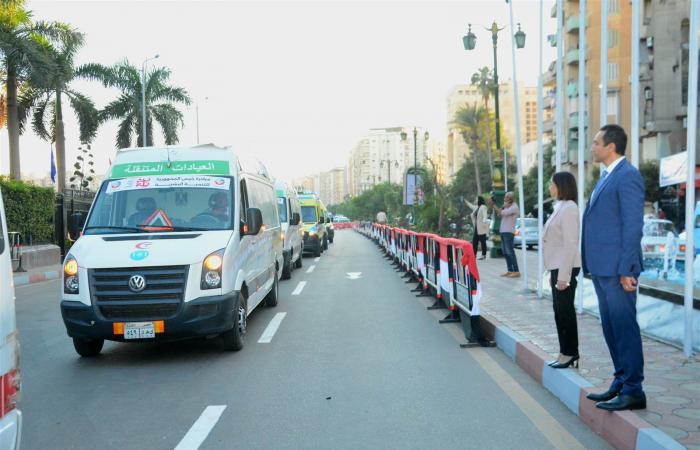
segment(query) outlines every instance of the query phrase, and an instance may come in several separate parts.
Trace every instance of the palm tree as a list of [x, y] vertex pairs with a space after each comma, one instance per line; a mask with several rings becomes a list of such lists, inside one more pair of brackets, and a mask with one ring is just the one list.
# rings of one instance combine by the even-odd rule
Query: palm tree
[[481, 188], [479, 167], [478, 160], [479, 150], [478, 148], [481, 135], [481, 130], [489, 116], [487, 111], [484, 107], [477, 105], [467, 105], [457, 110], [454, 117], [453, 123], [460, 132], [465, 141], [469, 144], [471, 150], [474, 156], [474, 166], [477, 189], [477, 195], [481, 195]]
[[[484, 108], [489, 109], [489, 103], [490, 97], [496, 87], [494, 81], [494, 72], [487, 67], [482, 67], [471, 76], [471, 84], [476, 87], [477, 87], [480, 93], [484, 104]], [[491, 176], [493, 176], [493, 157], [491, 147], [490, 135], [487, 139], [487, 144], [488, 152], [487, 152]]]
[[70, 83], [77, 77], [74, 67], [74, 57], [78, 50], [83, 44], [83, 35], [76, 32], [74, 38], [58, 49], [50, 48], [51, 60], [55, 69], [39, 82], [38, 86], [26, 88], [21, 91], [19, 101], [20, 107], [20, 129], [23, 129], [30, 110], [32, 110], [32, 128], [41, 138], [55, 143], [56, 148], [57, 178], [57, 188], [60, 193], [65, 189], [66, 163], [63, 111], [64, 99], [66, 99], [77, 117], [80, 129], [80, 142], [89, 143], [95, 136], [99, 124], [97, 111], [92, 100], [86, 96], [70, 87]]
[[[136, 134], [136, 145], [141, 147], [143, 142], [142, 129], [142, 87], [140, 71], [126, 60], [110, 67], [98, 64], [88, 64], [80, 67], [77, 71], [80, 76], [100, 81], [106, 87], [119, 88], [122, 92], [118, 98], [107, 105], [100, 113], [100, 121], [113, 120], [121, 120], [116, 137], [116, 144], [117, 148], [131, 147], [133, 135]], [[146, 74], [146, 91], [147, 119], [146, 119], [148, 142], [153, 143], [152, 134], [153, 119], [159, 124], [164, 136], [166, 145], [176, 144], [178, 140], [178, 130], [183, 124], [183, 115], [172, 103], [189, 105], [191, 100], [185, 89], [169, 85], [170, 70], [166, 68], [156, 68]]]
[[46, 75], [52, 73], [54, 68], [48, 50], [50, 44], [65, 44], [75, 38], [75, 33], [65, 24], [54, 22], [31, 22], [31, 13], [24, 8], [24, 0], [0, 0], [0, 61], [4, 75], [2, 80], [5, 84], [7, 111], [7, 121], [9, 140], [10, 166], [10, 176], [15, 179], [20, 179], [19, 137], [21, 133], [19, 115], [20, 117], [17, 95], [19, 87], [28, 84], [33, 84]]

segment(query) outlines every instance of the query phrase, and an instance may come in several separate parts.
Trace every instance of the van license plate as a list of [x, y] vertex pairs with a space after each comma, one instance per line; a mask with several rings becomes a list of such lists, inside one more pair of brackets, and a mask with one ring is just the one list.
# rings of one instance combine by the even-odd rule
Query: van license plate
[[124, 323], [124, 339], [144, 339], [155, 338], [155, 328], [153, 322], [136, 322], [132, 323]]

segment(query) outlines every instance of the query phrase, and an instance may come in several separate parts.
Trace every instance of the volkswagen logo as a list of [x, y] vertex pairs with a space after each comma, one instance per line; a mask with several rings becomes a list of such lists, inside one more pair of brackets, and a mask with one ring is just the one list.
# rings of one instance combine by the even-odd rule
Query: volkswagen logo
[[128, 284], [131, 291], [136, 292], [140, 292], [144, 290], [146, 286], [146, 281], [143, 275], [133, 275], [129, 280]]

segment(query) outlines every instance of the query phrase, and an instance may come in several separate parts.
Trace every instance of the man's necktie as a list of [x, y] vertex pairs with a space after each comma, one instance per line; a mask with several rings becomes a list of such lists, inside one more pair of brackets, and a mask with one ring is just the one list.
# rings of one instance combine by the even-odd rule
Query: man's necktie
[[601, 172], [601, 176], [598, 182], [595, 187], [593, 192], [591, 196], [590, 203], [593, 203], [596, 198], [603, 183], [608, 174], [607, 170], [605, 169]]

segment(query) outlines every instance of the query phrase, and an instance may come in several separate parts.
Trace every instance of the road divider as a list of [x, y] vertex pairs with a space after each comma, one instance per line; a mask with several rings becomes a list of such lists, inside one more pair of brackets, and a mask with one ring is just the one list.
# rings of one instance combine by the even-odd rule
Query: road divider
[[175, 448], [175, 450], [197, 450], [207, 437], [220, 418], [223, 412], [226, 408], [226, 405], [213, 405], [211, 406], [207, 406], [195, 423], [192, 426], [180, 442]]
[[305, 286], [307, 282], [305, 281], [300, 281], [294, 290], [291, 295], [293, 296], [297, 296], [300, 295]]
[[266, 328], [257, 343], [270, 343], [278, 330], [287, 313], [285, 312], [280, 312], [275, 315]]
[[444, 309], [450, 312], [440, 323], [459, 323], [468, 342], [462, 347], [481, 346], [495, 346], [493, 342], [487, 340], [481, 328], [479, 301], [481, 297], [480, 277], [472, 244], [467, 241], [451, 238], [446, 238], [430, 233], [424, 233], [367, 222], [355, 223], [355, 230], [376, 243], [380, 248], [386, 257], [403, 276], [407, 283], [417, 282], [417, 286], [411, 292], [418, 292], [418, 297], [434, 297], [434, 303], [427, 309]]

